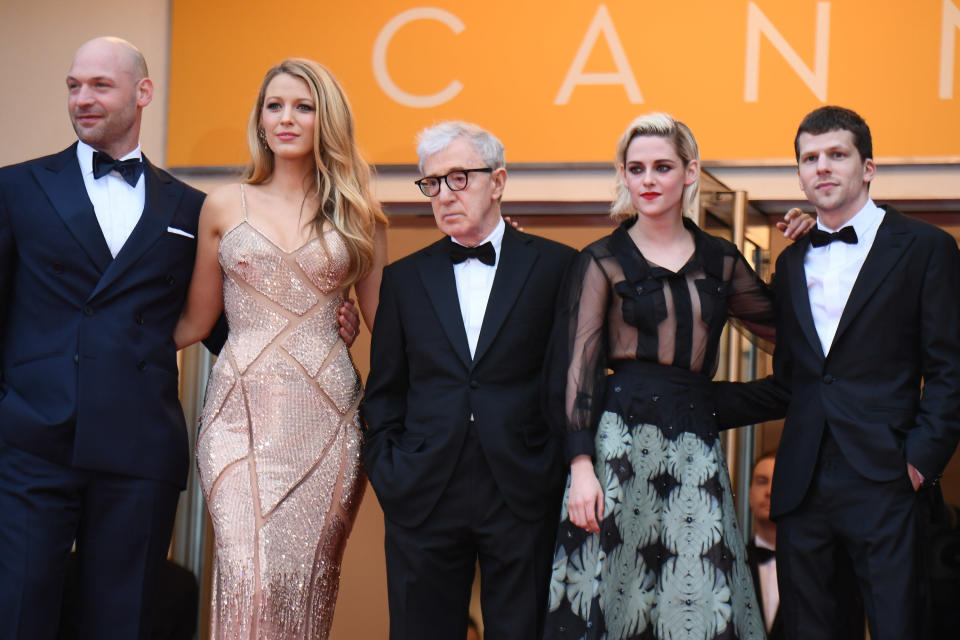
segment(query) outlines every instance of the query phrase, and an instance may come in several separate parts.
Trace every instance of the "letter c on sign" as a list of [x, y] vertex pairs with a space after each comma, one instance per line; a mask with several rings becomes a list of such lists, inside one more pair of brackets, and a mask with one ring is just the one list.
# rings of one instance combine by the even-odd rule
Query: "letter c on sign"
[[441, 22], [447, 26], [457, 35], [464, 30], [465, 26], [455, 15], [442, 9], [426, 7], [421, 7], [405, 11], [395, 16], [383, 27], [374, 44], [372, 64], [375, 77], [379, 85], [388, 96], [402, 105], [415, 108], [428, 108], [440, 105], [450, 100], [460, 92], [464, 85], [457, 80], [453, 80], [440, 92], [429, 95], [415, 95], [404, 91], [393, 82], [387, 70], [386, 57], [387, 49], [392, 38], [400, 28], [411, 22], [418, 20], [433, 20]]

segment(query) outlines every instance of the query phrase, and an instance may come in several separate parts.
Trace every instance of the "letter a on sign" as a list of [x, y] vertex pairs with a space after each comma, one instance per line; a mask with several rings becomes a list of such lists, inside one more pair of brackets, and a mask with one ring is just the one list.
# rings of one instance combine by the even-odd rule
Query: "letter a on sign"
[[[601, 4], [598, 8], [554, 101], [554, 105], [566, 105], [569, 101], [574, 87], [578, 85], [623, 85], [631, 104], [643, 103], [643, 99], [624, 50], [609, 13], [605, 5]], [[617, 71], [606, 73], [587, 73], [583, 70], [601, 32], [604, 34]]]

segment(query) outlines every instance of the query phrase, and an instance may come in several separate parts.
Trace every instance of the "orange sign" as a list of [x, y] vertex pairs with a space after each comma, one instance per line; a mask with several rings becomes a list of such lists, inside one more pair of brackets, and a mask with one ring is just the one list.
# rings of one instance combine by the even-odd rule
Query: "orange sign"
[[496, 133], [506, 145], [508, 162], [611, 162], [617, 137], [633, 117], [651, 111], [666, 111], [688, 123], [697, 135], [704, 160], [757, 162], [792, 159], [792, 139], [803, 114], [822, 104], [840, 104], [860, 112], [871, 126], [877, 156], [952, 161], [960, 155], [960, 0], [871, 1], [867, 0], [690, 0], [677, 2], [517, 0], [436, 1], [427, 6], [397, 1], [325, 2], [241, 0], [173, 1], [168, 157], [170, 166], [236, 166], [246, 162], [245, 125], [264, 71], [284, 57], [310, 57], [327, 66], [341, 81], [354, 107], [359, 140], [369, 161], [382, 164], [415, 163], [414, 136], [423, 127], [445, 119], [472, 120]]

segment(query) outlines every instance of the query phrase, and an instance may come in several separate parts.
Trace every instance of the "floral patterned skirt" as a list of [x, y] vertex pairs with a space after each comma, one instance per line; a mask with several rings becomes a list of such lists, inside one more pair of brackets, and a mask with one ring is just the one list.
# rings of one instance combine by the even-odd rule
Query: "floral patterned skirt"
[[551, 579], [545, 638], [700, 640], [766, 638], [746, 557], [744, 541], [737, 525], [728, 471], [712, 414], [708, 383], [701, 375], [676, 369], [636, 363], [619, 368], [608, 380], [606, 407], [596, 433], [595, 471], [605, 493], [604, 516], [599, 534], [591, 534], [570, 523], [567, 510], [568, 481], [564, 498]]

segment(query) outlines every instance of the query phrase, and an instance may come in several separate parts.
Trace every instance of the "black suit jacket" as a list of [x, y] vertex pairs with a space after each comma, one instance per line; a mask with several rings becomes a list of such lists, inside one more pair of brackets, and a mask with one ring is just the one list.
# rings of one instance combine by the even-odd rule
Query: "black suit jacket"
[[364, 415], [367, 425], [364, 457], [368, 475], [387, 518], [404, 526], [415, 526], [426, 520], [452, 475], [473, 414], [478, 439], [506, 503], [518, 517], [534, 520], [555, 512], [563, 475], [559, 444], [552, 438], [539, 406], [539, 384], [545, 350], [553, 321], [555, 299], [565, 271], [576, 251], [561, 244], [516, 231], [507, 224], [497, 268], [474, 358], [470, 357], [446, 238], [385, 268], [371, 349], [371, 367], [364, 400]]
[[814, 471], [824, 429], [827, 425], [845, 457], [862, 476], [875, 482], [906, 478], [907, 460], [930, 480], [938, 478], [955, 450], [960, 434], [960, 254], [953, 237], [931, 225], [905, 216], [886, 206], [886, 214], [845, 306], [829, 354], [824, 356], [812, 317], [803, 262], [809, 242], [806, 238], [785, 249], [776, 266], [777, 343], [772, 377], [744, 385], [725, 383], [716, 386], [718, 418], [726, 427], [787, 415], [772, 487], [771, 515], [775, 518], [796, 508], [805, 496]]
[[178, 396], [178, 370], [172, 333], [186, 295], [194, 263], [196, 240], [167, 231], [170, 226], [195, 236], [203, 195], [145, 161], [145, 206], [141, 218], [116, 258], [111, 257], [85, 188], [74, 145], [60, 153], [0, 169], [0, 441], [59, 463], [80, 468], [185, 484], [188, 465], [187, 435]]

